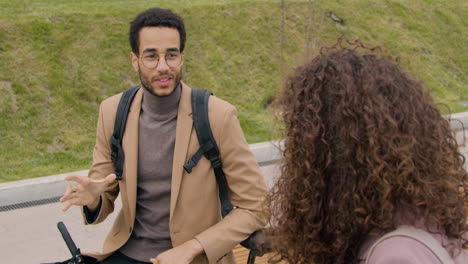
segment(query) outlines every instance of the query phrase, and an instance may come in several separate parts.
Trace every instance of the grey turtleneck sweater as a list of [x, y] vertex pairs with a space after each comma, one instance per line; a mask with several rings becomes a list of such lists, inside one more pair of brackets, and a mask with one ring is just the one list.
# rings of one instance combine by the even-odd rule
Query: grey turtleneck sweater
[[148, 262], [150, 258], [154, 257], [172, 247], [169, 230], [170, 200], [172, 169], [175, 140], [177, 113], [181, 92], [181, 85], [179, 84], [170, 95], [162, 97], [154, 95], [144, 88], [142, 106], [139, 121], [138, 172], [137, 192], [136, 215], [133, 232], [127, 242], [120, 250], [123, 254], [140, 261]]

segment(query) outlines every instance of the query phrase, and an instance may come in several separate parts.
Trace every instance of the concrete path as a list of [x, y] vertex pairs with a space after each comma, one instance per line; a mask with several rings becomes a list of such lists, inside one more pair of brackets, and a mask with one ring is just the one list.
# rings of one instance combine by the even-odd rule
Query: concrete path
[[[62, 207], [60, 203], [54, 203], [3, 212], [0, 212], [0, 263], [11, 264], [37, 264], [47, 262], [51, 262], [62, 261], [71, 257], [71, 256], [56, 226], [59, 221], [63, 221], [66, 226], [77, 246], [83, 252], [100, 251], [105, 236], [110, 228], [117, 213], [121, 207], [120, 198], [117, 198], [116, 209], [105, 222], [98, 225], [90, 226], [83, 225], [80, 210], [76, 207], [72, 207], [66, 212], [61, 211]], [[277, 171], [274, 164], [260, 167], [269, 187], [272, 185], [273, 176]]]

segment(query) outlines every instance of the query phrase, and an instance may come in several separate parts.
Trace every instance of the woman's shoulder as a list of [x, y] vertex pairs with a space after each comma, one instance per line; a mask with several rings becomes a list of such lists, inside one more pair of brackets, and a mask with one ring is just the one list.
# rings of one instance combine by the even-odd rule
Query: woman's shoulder
[[439, 264], [441, 263], [438, 258], [429, 248], [419, 241], [411, 237], [400, 235], [397, 235], [378, 241], [376, 245], [372, 248], [372, 252], [367, 252], [368, 264], [388, 264], [392, 263], [411, 264], [433, 264]]
[[438, 264], [443, 263], [440, 259], [444, 259], [449, 263], [467, 263], [467, 251], [455, 250], [455, 257], [452, 259], [444, 246], [450, 244], [444, 237], [438, 234], [433, 234], [426, 231], [409, 226], [403, 226], [392, 232], [387, 233], [379, 238], [375, 238], [371, 240], [362, 256], [368, 259], [368, 264], [377, 264], [398, 263], [409, 264], [430, 263]]

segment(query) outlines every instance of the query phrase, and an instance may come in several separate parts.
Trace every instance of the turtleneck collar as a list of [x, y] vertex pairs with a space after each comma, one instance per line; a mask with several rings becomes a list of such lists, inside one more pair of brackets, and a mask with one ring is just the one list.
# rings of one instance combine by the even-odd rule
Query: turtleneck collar
[[178, 107], [180, 99], [181, 93], [181, 84], [179, 83], [175, 88], [172, 93], [166, 96], [158, 96], [151, 92], [146, 89], [143, 89], [142, 111], [149, 115], [153, 118], [159, 120], [165, 120], [170, 118], [177, 114]]

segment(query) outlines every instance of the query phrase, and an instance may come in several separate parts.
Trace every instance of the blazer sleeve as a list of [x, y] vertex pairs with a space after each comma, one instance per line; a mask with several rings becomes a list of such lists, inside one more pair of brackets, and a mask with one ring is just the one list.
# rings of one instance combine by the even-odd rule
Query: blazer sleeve
[[[110, 174], [114, 173], [114, 165], [111, 159], [110, 137], [113, 130], [116, 109], [113, 108], [109, 98], [101, 103], [100, 107], [97, 127], [96, 132], [96, 143], [93, 152], [93, 163], [91, 169], [89, 170], [88, 177], [96, 179], [100, 179], [104, 178]], [[97, 224], [105, 220], [108, 215], [114, 211], [114, 201], [118, 195], [119, 189], [118, 183], [116, 180], [114, 183], [110, 184], [105, 192], [101, 196], [100, 208], [98, 208], [98, 215], [93, 217], [94, 222], [90, 222], [89, 211], [82, 207], [82, 211], [83, 219], [85, 224]]]
[[232, 250], [237, 244], [245, 239], [253, 232], [264, 227], [268, 221], [269, 217], [265, 206], [266, 186], [258, 164], [244, 136], [234, 107], [230, 105], [225, 113], [220, 124], [212, 124], [212, 127], [219, 127], [219, 129], [213, 131], [216, 140], [220, 151], [222, 166], [224, 172], [228, 183], [229, 190], [229, 196], [234, 208], [227, 216], [215, 225], [194, 237], [202, 244], [209, 263], [215, 263], [226, 254]]

